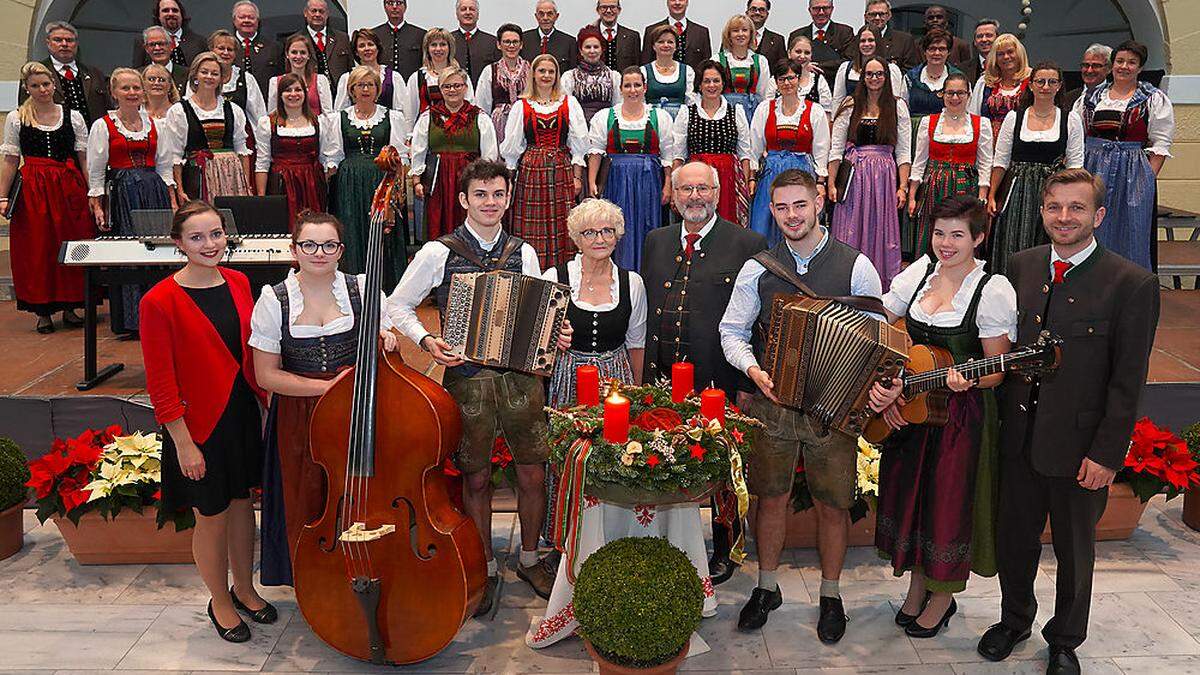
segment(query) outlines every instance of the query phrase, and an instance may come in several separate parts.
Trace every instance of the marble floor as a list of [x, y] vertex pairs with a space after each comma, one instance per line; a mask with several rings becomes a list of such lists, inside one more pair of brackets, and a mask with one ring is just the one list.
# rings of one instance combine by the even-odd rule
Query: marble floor
[[[26, 549], [0, 564], [0, 673], [185, 671], [203, 673], [242, 671], [307, 672], [363, 672], [377, 669], [339, 655], [320, 642], [302, 622], [288, 589], [271, 589], [265, 594], [281, 608], [280, 622], [270, 626], [253, 625], [254, 639], [245, 645], [224, 644], [213, 632], [204, 611], [207, 595], [193, 567], [182, 565], [79, 566], [69, 554], [53, 524], [42, 526], [26, 511]], [[779, 577], [786, 603], [760, 632], [745, 634], [735, 630], [736, 615], [756, 580], [756, 567], [749, 561], [732, 580], [718, 588], [718, 616], [704, 620], [699, 631], [712, 650], [684, 662], [682, 670], [699, 672], [806, 673], [1043, 673], [1046, 647], [1037, 632], [1003, 664], [984, 663], [975, 651], [976, 638], [998, 616], [999, 588], [995, 579], [974, 579], [958, 600], [960, 609], [939, 638], [912, 641], [894, 626], [891, 618], [906, 587], [866, 547], [849, 553], [841, 586], [851, 620], [846, 638], [838, 646], [826, 647], [815, 638], [816, 594], [820, 578], [815, 551], [788, 551]], [[1089, 639], [1079, 651], [1087, 673], [1200, 673], [1200, 535], [1180, 522], [1181, 499], [1166, 504], [1159, 497], [1148, 506], [1138, 529], [1128, 541], [1099, 544]], [[578, 639], [572, 638], [538, 652], [525, 647], [523, 635], [544, 604], [506, 567], [501, 606], [490, 621], [469, 620], [453, 644], [436, 658], [408, 668], [381, 671], [543, 673], [593, 672], [594, 667]], [[1039, 623], [1048, 619], [1054, 593], [1054, 560], [1047, 546], [1038, 579]], [[512, 514], [498, 515], [492, 532], [496, 550], [511, 552], [518, 543]]]

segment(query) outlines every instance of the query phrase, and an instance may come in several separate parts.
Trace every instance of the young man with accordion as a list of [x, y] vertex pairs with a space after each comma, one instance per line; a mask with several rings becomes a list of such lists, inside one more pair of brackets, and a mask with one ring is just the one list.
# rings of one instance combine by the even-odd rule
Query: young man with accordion
[[798, 461], [802, 458], [817, 514], [819, 551], [822, 573], [818, 637], [827, 644], [837, 643], [844, 634], [847, 620], [837, 585], [846, 552], [850, 519], [848, 510], [855, 500], [857, 461], [856, 438], [822, 420], [792, 407], [782, 384], [772, 381], [769, 352], [778, 336], [768, 334], [778, 295], [806, 295], [840, 300], [829, 306], [862, 320], [859, 309], [882, 316], [880, 276], [866, 256], [833, 238], [826, 227], [818, 224], [818, 215], [825, 205], [811, 174], [793, 168], [780, 173], [770, 187], [770, 209], [783, 239], [771, 249], [755, 255], [742, 266], [719, 328], [722, 348], [729, 363], [752, 379], [759, 389], [743, 407], [766, 426], [754, 431], [747, 467], [749, 490], [759, 498], [755, 537], [759, 559], [759, 582], [739, 617], [739, 630], [754, 631], [766, 623], [769, 612], [781, 606], [782, 595], [776, 582], [776, 572], [784, 542], [788, 504]]

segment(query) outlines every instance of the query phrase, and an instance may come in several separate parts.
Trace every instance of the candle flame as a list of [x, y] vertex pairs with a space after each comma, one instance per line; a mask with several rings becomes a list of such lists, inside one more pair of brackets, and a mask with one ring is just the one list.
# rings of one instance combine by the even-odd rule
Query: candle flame
[[619, 403], [625, 401], [626, 399], [620, 392], [620, 384], [618, 379], [610, 379], [609, 393], [606, 400], [615, 403]]

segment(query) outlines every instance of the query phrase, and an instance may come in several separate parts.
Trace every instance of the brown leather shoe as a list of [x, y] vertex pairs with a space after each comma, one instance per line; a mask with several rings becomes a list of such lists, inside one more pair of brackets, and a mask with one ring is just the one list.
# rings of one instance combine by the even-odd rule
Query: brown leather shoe
[[517, 577], [528, 583], [539, 597], [549, 600], [555, 578], [553, 573], [540, 560], [528, 567], [517, 564], [516, 569]]

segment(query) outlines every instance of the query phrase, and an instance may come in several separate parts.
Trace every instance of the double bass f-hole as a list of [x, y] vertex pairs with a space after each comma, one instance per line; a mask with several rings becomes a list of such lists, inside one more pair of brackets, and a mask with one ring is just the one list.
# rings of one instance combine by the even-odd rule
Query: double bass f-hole
[[[318, 538], [317, 544], [320, 550], [326, 553], [332, 553], [336, 548], [338, 544], [338, 538], [335, 537], [331, 542], [330, 537], [322, 536]], [[339, 499], [335, 518], [333, 532], [342, 532], [342, 520], [341, 516], [345, 497]]]
[[408, 515], [410, 548], [412, 549], [414, 556], [421, 560], [426, 561], [430, 560], [437, 554], [437, 546], [432, 544], [425, 545], [420, 542], [420, 532], [417, 525], [416, 512], [411, 502], [406, 497], [397, 497], [392, 503], [392, 508], [399, 508], [403, 505]]

